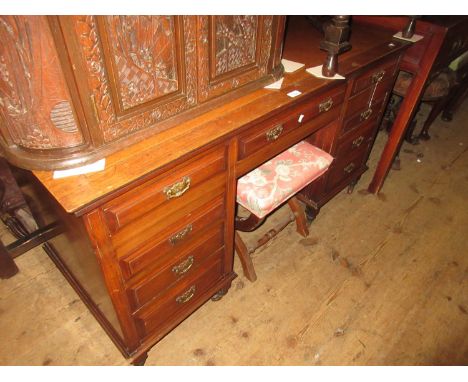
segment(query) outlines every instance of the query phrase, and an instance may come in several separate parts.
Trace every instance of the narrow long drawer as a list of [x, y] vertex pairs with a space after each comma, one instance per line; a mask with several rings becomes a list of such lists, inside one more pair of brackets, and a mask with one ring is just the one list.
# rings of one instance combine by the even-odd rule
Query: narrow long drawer
[[395, 73], [397, 63], [397, 59], [393, 58], [389, 60], [357, 77], [354, 82], [352, 91], [351, 95], [355, 95], [366, 88], [371, 86], [379, 82], [384, 82], [387, 80], [392, 79]]
[[186, 198], [193, 193], [193, 190], [218, 174], [225, 172], [226, 168], [226, 147], [222, 146], [194, 158], [187, 164], [180, 165], [172, 170], [167, 172], [170, 175], [164, 175], [157, 177], [114, 199], [103, 207], [104, 216], [110, 232], [114, 234], [133, 221], [159, 207], [168, 208], [173, 208], [174, 201]]
[[163, 292], [185, 277], [189, 277], [195, 273], [199, 273], [201, 267], [208, 268], [222, 257], [223, 253], [223, 230], [217, 229], [209, 239], [201, 243], [192, 250], [187, 253], [182, 253], [172, 259], [167, 266], [154, 274], [145, 278], [142, 283], [128, 287], [128, 293], [133, 309], [135, 310], [141, 307], [149, 301], [157, 297]]
[[191, 215], [166, 228], [152, 240], [128, 255], [120, 259], [120, 265], [123, 275], [127, 279], [133, 276], [139, 272], [150, 267], [160, 268], [165, 266], [176, 253], [184, 252], [196, 242], [202, 239], [214, 229], [218, 231], [222, 229], [225, 210], [224, 205], [223, 198], [211, 201]]
[[327, 113], [334, 109], [343, 102], [345, 87], [340, 86], [297, 106], [274, 117], [265, 122], [253, 127], [247, 132], [240, 136], [239, 141], [239, 151], [238, 158], [242, 159], [256, 152], [260, 149], [270, 145], [274, 145], [286, 138], [293, 131], [305, 125], [319, 115]]
[[165, 323], [170, 322], [173, 316], [183, 314], [190, 314], [199, 301], [202, 295], [212, 286], [222, 278], [223, 274], [221, 259], [212, 264], [201, 273], [185, 279], [163, 294], [155, 301], [150, 306], [146, 306], [134, 314], [136, 324], [139, 332], [142, 337], [152, 333]]

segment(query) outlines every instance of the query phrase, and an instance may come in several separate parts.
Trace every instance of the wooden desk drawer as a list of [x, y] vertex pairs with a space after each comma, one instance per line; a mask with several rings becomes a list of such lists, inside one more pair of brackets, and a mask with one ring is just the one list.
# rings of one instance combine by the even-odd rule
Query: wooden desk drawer
[[342, 129], [341, 136], [350, 131], [357, 129], [371, 121], [372, 123], [376, 123], [380, 116], [383, 109], [383, 103], [384, 99], [380, 99], [374, 103], [370, 108], [366, 107], [357, 111], [355, 114], [345, 119]]
[[141, 282], [133, 286], [128, 287], [128, 293], [133, 309], [136, 310], [171, 287], [184, 278], [200, 272], [201, 268], [208, 268], [222, 257], [223, 253], [223, 226], [212, 232], [212, 236], [189, 251], [184, 253], [179, 253], [170, 260], [165, 267], [154, 273], [153, 275], [145, 277]]
[[[359, 112], [365, 111], [374, 104], [379, 102], [383, 100], [388, 92], [390, 92], [393, 84], [393, 78], [392, 78], [384, 82], [379, 83], [376, 87], [373, 86], [358, 94], [350, 98], [346, 112], [345, 118], [354, 115]], [[371, 102], [371, 105], [368, 103]]]
[[[133, 221], [158, 208], [173, 209], [175, 203], [181, 199], [187, 198], [194, 193], [194, 189], [211, 179], [217, 174], [224, 173], [226, 169], [226, 147], [222, 146], [194, 158], [187, 164], [180, 165], [164, 174], [141, 185], [106, 204], [103, 208], [104, 216], [110, 232], [114, 234]], [[210, 192], [206, 192], [207, 198]]]
[[371, 120], [367, 121], [367, 123], [352, 133], [348, 136], [343, 141], [338, 147], [336, 151], [335, 157], [338, 161], [347, 156], [353, 156], [355, 152], [362, 150], [363, 147], [368, 147], [374, 138], [374, 133], [376, 129], [376, 117]]
[[110, 237], [115, 255], [118, 259], [139, 250], [143, 246], [150, 245], [155, 242], [156, 238], [161, 237], [168, 227], [174, 226], [185, 220], [189, 221], [192, 217], [199, 209], [203, 209], [209, 203], [225, 197], [226, 177], [224, 173], [220, 176], [216, 176], [203, 184], [203, 186], [193, 188], [192, 192], [159, 207], [122, 227], [119, 231]]
[[[189, 315], [195, 307], [199, 305], [201, 296], [212, 286], [223, 277], [223, 264], [221, 258], [204, 270], [203, 274], [197, 274], [183, 280], [172, 288], [164, 293], [157, 299], [134, 314], [136, 324], [139, 332], [142, 337], [149, 335], [163, 325], [167, 325], [175, 315]], [[214, 256], [219, 257], [216, 253]]]
[[304, 127], [308, 122], [319, 115], [323, 115], [333, 110], [343, 102], [345, 87], [340, 86], [297, 106], [274, 117], [264, 123], [258, 125], [251, 129], [246, 133], [240, 136], [239, 141], [239, 153], [238, 158], [242, 159], [250, 155], [267, 146], [272, 146], [283, 140], [288, 135], [300, 127]]
[[349, 178], [361, 169], [367, 156], [367, 151], [368, 145], [361, 145], [360, 147], [352, 152], [351, 155], [344, 155], [340, 158], [337, 158], [336, 162], [334, 162], [333, 167], [329, 171], [327, 186], [327, 192], [333, 189], [340, 183]]
[[398, 60], [394, 58], [390, 59], [392, 60], [387, 61], [367, 72], [357, 77], [354, 81], [353, 87], [351, 95], [355, 95], [366, 88], [374, 85], [379, 82], [383, 82], [388, 80], [393, 79], [395, 72]]
[[140, 247], [129, 255], [124, 257], [119, 261], [123, 276], [127, 279], [150, 267], [160, 268], [165, 266], [173, 257], [175, 253], [184, 252], [196, 242], [202, 239], [211, 231], [210, 227], [214, 227], [217, 230], [221, 230], [225, 213], [224, 198], [220, 198], [209, 203], [188, 216], [182, 219], [175, 224], [164, 228], [159, 235], [154, 236], [152, 240]]

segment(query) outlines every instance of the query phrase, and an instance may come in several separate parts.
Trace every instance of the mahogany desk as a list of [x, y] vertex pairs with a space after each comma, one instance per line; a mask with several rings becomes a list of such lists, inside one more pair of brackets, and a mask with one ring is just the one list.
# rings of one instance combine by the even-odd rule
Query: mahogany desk
[[[367, 189], [373, 193], [378, 193], [381, 189], [404, 137], [407, 129], [416, 111], [417, 107], [431, 74], [449, 65], [451, 61], [468, 49], [468, 16], [429, 16], [421, 20], [417, 20], [415, 33], [425, 37], [416, 43], [406, 51], [401, 63], [401, 69], [413, 74], [413, 80], [400, 107], [396, 118], [372, 180]], [[395, 33], [404, 29], [408, 21], [408, 17], [398, 16], [353, 16], [353, 25], [382, 26]]]
[[[233, 249], [236, 179], [304, 138], [334, 154], [336, 164], [318, 183], [320, 187], [309, 190], [304, 199], [314, 208], [318, 208], [343, 188], [355, 182], [367, 168], [366, 163], [384, 106], [394, 82], [401, 55], [407, 43], [392, 40], [389, 31], [375, 29], [373, 33], [356, 27], [351, 40], [354, 49], [340, 57], [340, 72], [347, 79], [335, 81], [315, 78], [303, 69], [285, 75], [281, 90], [260, 89], [215, 108], [182, 124], [179, 128], [170, 129], [107, 156], [105, 171], [56, 180], [49, 171], [34, 171], [38, 187], [51, 196], [42, 199], [64, 223], [66, 232], [50, 241], [49, 255], [79, 294], [122, 353], [137, 363], [144, 362], [148, 349], [210, 298], [218, 299], [228, 290], [235, 275], [233, 271]], [[304, 18], [291, 18], [283, 57], [305, 63], [307, 67], [321, 65], [326, 54], [319, 51], [320, 33], [308, 27]], [[286, 94], [295, 89], [301, 94], [293, 98]]]

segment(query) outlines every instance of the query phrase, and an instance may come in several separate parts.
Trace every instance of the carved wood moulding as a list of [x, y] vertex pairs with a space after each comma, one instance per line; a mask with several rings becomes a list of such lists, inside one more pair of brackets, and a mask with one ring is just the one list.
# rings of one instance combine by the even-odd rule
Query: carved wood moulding
[[[176, 17], [171, 21], [165, 20], [167, 29], [162, 30], [160, 16], [135, 16], [117, 20], [112, 16], [103, 17], [87, 16], [74, 16], [64, 24], [67, 28], [71, 24], [80, 49], [79, 55], [74, 56], [84, 70], [83, 77], [87, 79], [88, 84], [80, 89], [94, 116], [97, 130], [101, 132], [103, 142], [110, 142], [136, 131], [148, 128], [195, 105], [196, 101], [196, 82], [195, 34], [195, 21], [190, 17]], [[128, 18], [133, 19], [135, 23], [142, 18], [151, 18], [145, 23], [138, 23], [138, 28], [124, 23]], [[163, 41], [162, 49], [158, 51], [155, 41]], [[126, 41], [121, 40], [122, 35], [128, 27], [132, 32], [125, 33]], [[151, 35], [152, 41], [147, 37], [150, 29], [156, 25]], [[172, 77], [172, 83], [160, 79], [164, 77]], [[150, 52], [149, 46], [153, 46], [153, 50], [157, 51], [156, 55]], [[140, 56], [133, 54], [131, 50], [140, 51]], [[163, 51], [167, 56], [163, 62]], [[158, 39], [157, 34], [166, 36]], [[120, 30], [115, 32], [116, 24]], [[109, 24], [115, 28], [110, 30]]]
[[72, 104], [70, 94], [62, 72], [55, 46], [49, 37], [50, 31], [46, 19], [41, 17], [15, 16], [0, 16], [0, 89], [0, 109], [2, 136], [5, 141], [4, 145], [29, 149], [44, 150], [78, 146], [84, 142]]
[[[170, 128], [208, 109], [209, 101], [228, 93], [240, 95], [253, 88], [261, 86], [281, 68], [279, 51], [281, 46], [285, 18], [278, 16], [85, 16], [0, 16], [0, 111], [1, 147], [5, 157], [18, 166], [33, 169], [54, 169], [80, 165], [97, 159], [131, 143]], [[241, 89], [246, 84], [252, 85], [248, 90]]]

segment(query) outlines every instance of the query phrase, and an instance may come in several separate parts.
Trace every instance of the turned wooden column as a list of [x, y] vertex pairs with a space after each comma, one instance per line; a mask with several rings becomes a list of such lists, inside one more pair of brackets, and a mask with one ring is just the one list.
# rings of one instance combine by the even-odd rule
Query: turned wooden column
[[343, 52], [348, 50], [352, 47], [349, 41], [349, 34], [350, 30], [349, 23], [350, 16], [334, 16], [331, 22], [324, 27], [324, 39], [320, 43], [320, 49], [327, 51], [327, 56], [322, 68], [322, 75], [326, 77], [332, 77], [337, 73], [338, 67], [338, 55]]

